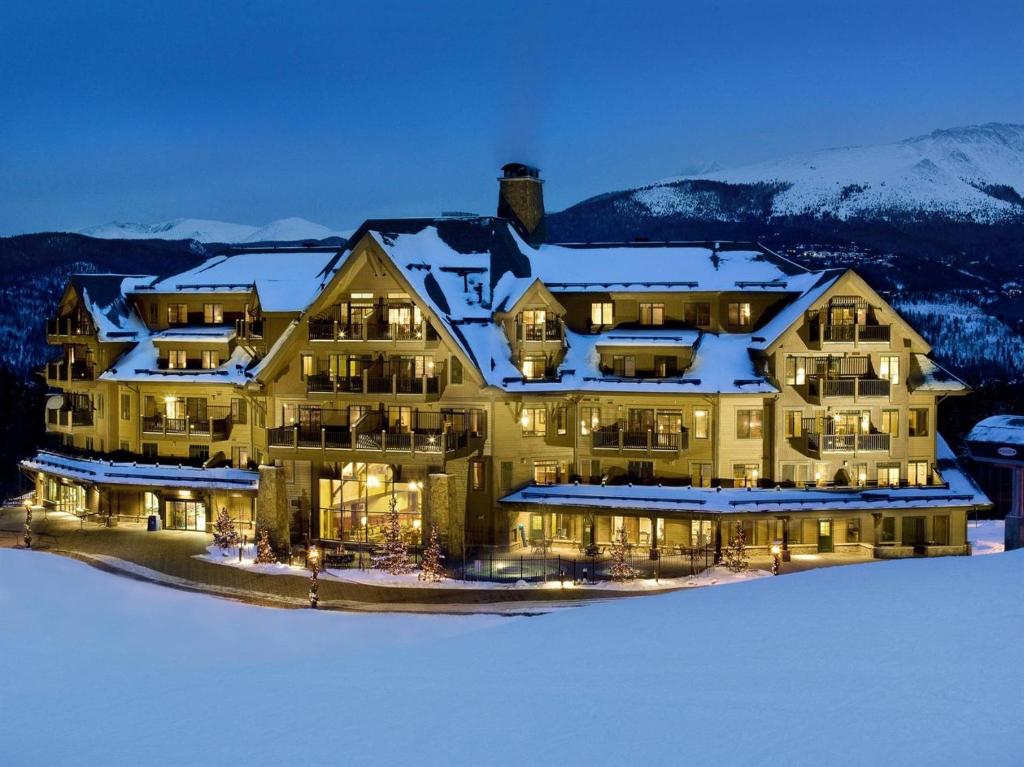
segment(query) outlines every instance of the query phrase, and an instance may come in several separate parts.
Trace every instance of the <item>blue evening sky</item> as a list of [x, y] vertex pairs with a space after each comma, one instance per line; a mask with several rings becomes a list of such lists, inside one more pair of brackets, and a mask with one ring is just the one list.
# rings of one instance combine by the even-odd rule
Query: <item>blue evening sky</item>
[[259, 224], [295, 214], [340, 229], [372, 216], [436, 214], [443, 210], [494, 211], [497, 168], [511, 159], [536, 164], [543, 170], [548, 209], [559, 209], [594, 194], [657, 180], [712, 162], [728, 165], [836, 145], [892, 141], [938, 128], [990, 121], [1024, 122], [1024, 2], [699, 2], [302, 2], [6, 2], [0, 15], [0, 234], [84, 227], [112, 220], [151, 222], [184, 216]]

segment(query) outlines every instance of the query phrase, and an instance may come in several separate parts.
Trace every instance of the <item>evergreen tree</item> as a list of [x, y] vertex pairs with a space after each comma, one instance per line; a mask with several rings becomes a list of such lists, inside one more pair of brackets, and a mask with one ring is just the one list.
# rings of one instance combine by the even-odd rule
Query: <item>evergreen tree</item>
[[373, 557], [373, 569], [383, 569], [390, 574], [395, 575], [407, 574], [411, 571], [412, 567], [405, 544], [402, 539], [400, 522], [397, 510], [397, 500], [393, 494], [389, 501], [390, 510], [383, 530], [383, 542]]
[[259, 537], [257, 542], [256, 551], [255, 564], [274, 564], [277, 560], [269, 540], [269, 532], [267, 528], [264, 528], [259, 531]]
[[222, 507], [215, 523], [214, 534], [214, 543], [223, 550], [239, 544], [239, 535], [231, 518], [226, 508]]
[[429, 543], [424, 551], [422, 564], [419, 579], [428, 582], [438, 582], [446, 578], [442, 561], [444, 557], [441, 551], [436, 525], [432, 525]]
[[734, 573], [739, 573], [745, 571], [748, 567], [748, 560], [745, 548], [745, 538], [742, 526], [741, 524], [736, 524], [736, 533], [731, 540], [723, 555], [723, 562], [728, 569]]
[[610, 550], [610, 554], [612, 562], [611, 571], [612, 580], [619, 581], [633, 580], [637, 575], [637, 571], [627, 562], [628, 546], [628, 538], [625, 529], [621, 527], [616, 530]]

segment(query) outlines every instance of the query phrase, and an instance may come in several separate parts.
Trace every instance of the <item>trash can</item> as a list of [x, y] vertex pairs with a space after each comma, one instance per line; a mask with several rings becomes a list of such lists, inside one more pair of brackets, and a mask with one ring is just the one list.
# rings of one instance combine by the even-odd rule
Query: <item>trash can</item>
[[147, 531], [158, 531], [160, 528], [160, 521], [158, 516], [154, 514], [149, 515], [147, 523]]

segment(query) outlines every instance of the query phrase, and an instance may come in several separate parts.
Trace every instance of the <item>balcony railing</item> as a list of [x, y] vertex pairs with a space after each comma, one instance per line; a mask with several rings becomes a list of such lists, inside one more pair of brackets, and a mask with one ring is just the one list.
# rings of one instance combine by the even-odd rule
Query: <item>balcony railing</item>
[[808, 447], [812, 452], [821, 453], [841, 452], [846, 453], [873, 452], [889, 452], [891, 444], [891, 435], [884, 433], [841, 434], [822, 434], [807, 432], [806, 437]]
[[81, 320], [76, 318], [66, 317], [49, 318], [46, 323], [46, 332], [48, 336], [87, 336], [94, 335], [96, 330], [93, 324], [87, 320]]
[[[395, 452], [437, 454], [457, 452], [478, 444], [485, 438], [484, 411], [413, 411], [408, 419], [401, 424], [388, 424], [381, 411], [371, 411], [352, 424], [348, 424], [348, 410], [315, 411], [312, 422], [267, 428], [267, 445], [272, 448], [316, 448], [324, 450], [354, 450], [366, 452]], [[334, 423], [316, 423], [317, 418]]]
[[867, 325], [841, 324], [829, 325], [820, 325], [820, 340], [824, 343], [888, 343], [891, 339], [891, 325]]
[[391, 323], [373, 320], [345, 323], [329, 318], [313, 318], [308, 321], [308, 339], [312, 341], [327, 341], [350, 342], [368, 341], [377, 342], [388, 341], [393, 342], [420, 341], [437, 342], [438, 336], [427, 320], [417, 323]]
[[435, 397], [441, 393], [442, 387], [441, 376], [426, 376], [412, 377], [395, 374], [391, 375], [372, 375], [366, 370], [362, 375], [352, 376], [331, 376], [328, 372], [307, 376], [307, 394], [363, 393], [368, 394], [417, 395]]
[[890, 395], [891, 384], [888, 379], [854, 377], [842, 378], [828, 378], [821, 376], [810, 376], [808, 380], [808, 393], [810, 397], [819, 399], [832, 398], [858, 399], [863, 398], [886, 397]]
[[170, 417], [160, 414], [142, 417], [142, 430], [145, 435], [184, 436], [212, 439], [218, 441], [229, 439], [232, 426], [232, 422], [229, 414], [219, 417], [212, 417], [208, 414], [206, 418]]
[[69, 412], [69, 425], [73, 427], [90, 426], [94, 425], [94, 417], [92, 409], [74, 409]]
[[596, 429], [592, 433], [592, 449], [599, 450], [634, 451], [648, 452], [669, 451], [677, 452], [688, 448], [688, 432], [685, 428], [680, 431], [628, 430], [622, 429], [620, 425], [613, 425]]
[[240, 338], [247, 340], [262, 340], [264, 336], [264, 321], [261, 319], [238, 319], [235, 321], [236, 335]]

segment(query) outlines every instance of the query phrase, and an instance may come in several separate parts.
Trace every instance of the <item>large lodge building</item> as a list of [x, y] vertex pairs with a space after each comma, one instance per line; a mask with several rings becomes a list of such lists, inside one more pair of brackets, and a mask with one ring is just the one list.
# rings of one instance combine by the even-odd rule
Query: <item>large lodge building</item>
[[207, 531], [224, 508], [245, 528], [267, 527], [280, 544], [317, 540], [367, 548], [379, 541], [390, 500], [396, 498], [406, 538], [419, 545], [435, 524], [450, 554], [485, 546], [599, 548], [622, 526], [633, 544], [652, 553], [700, 545], [720, 546], [742, 525], [748, 545], [815, 551], [863, 549], [879, 557], [968, 553], [966, 514], [989, 502], [960, 470], [936, 428], [937, 402], [967, 388], [929, 358], [930, 345], [852, 270], [812, 272], [753, 243], [545, 243], [541, 183], [537, 170], [513, 163], [502, 169], [498, 215], [366, 221], [343, 247], [233, 251], [175, 276], [77, 275], [68, 284], [46, 334], [62, 355], [47, 367], [47, 429], [57, 444], [21, 464], [35, 482], [36, 501], [62, 510], [108, 518], [158, 516], [165, 528]]

